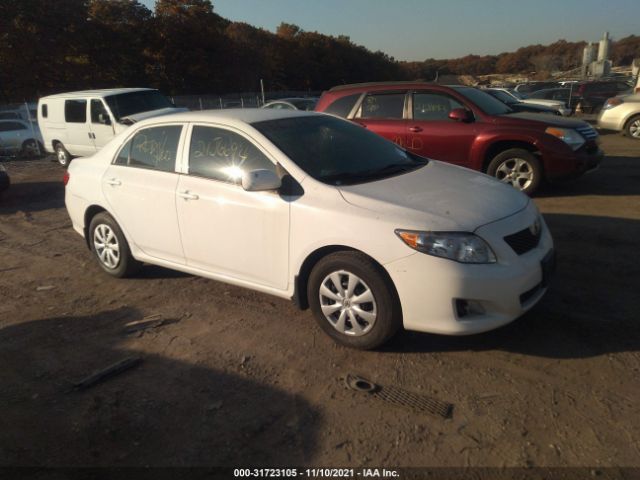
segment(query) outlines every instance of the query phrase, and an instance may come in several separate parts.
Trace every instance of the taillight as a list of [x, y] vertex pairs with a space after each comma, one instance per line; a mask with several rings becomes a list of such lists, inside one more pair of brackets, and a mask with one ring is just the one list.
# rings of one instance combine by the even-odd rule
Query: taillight
[[602, 108], [604, 110], [610, 109], [624, 103], [622, 99], [617, 97], [613, 97], [606, 100], [606, 101]]
[[68, 183], [70, 178], [70, 175], [68, 171], [65, 171], [63, 178], [63, 183], [65, 187]]

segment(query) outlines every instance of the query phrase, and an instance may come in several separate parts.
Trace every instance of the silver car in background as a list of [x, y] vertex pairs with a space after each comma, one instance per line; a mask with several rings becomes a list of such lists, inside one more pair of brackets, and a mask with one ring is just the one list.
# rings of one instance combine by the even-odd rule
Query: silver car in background
[[43, 141], [41, 133], [37, 124], [15, 119], [9, 120], [0, 120], [0, 155], [8, 155], [12, 156], [16, 155], [25, 156], [38, 156], [44, 153]]
[[604, 105], [598, 117], [598, 128], [605, 130], [610, 130], [617, 131], [633, 139], [640, 140], [640, 93], [630, 95], [614, 97], [607, 100]]

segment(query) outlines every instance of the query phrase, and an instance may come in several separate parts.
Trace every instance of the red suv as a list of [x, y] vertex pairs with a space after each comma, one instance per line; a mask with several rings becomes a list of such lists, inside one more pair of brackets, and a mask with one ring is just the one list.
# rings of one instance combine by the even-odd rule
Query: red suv
[[323, 94], [315, 110], [333, 114], [353, 121], [419, 155], [460, 165], [487, 173], [529, 194], [536, 190], [543, 179], [551, 180], [577, 176], [597, 166], [604, 155], [597, 145], [597, 131], [584, 121], [534, 113], [515, 113], [508, 106], [491, 96], [475, 88], [463, 86], [445, 86], [432, 84], [395, 82], [387, 83], [358, 84], [335, 87]]

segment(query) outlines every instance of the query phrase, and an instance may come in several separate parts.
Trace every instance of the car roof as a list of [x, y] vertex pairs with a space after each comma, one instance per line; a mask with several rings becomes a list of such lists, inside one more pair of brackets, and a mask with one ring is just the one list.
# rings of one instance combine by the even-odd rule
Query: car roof
[[244, 124], [250, 124], [264, 121], [288, 118], [316, 116], [323, 116], [324, 114], [315, 112], [311, 112], [296, 110], [285, 110], [253, 108], [248, 108], [244, 109], [235, 109], [213, 110], [194, 111], [182, 112], [155, 117], [143, 120], [139, 124], [149, 125], [174, 122], [190, 122], [223, 123], [230, 126], [240, 126]]
[[327, 91], [330, 92], [335, 92], [347, 90], [376, 89], [387, 87], [392, 89], [397, 88], [409, 88], [413, 87], [420, 88], [427, 86], [431, 87], [446, 88], [463, 88], [469, 86], [463, 85], [445, 85], [422, 81], [388, 81], [384, 82], [374, 82], [362, 83], [348, 84], [336, 86]]
[[125, 93], [144, 91], [150, 91], [155, 90], [150, 88], [115, 88], [113, 89], [102, 89], [78, 91], [61, 93], [48, 96], [40, 98], [41, 100], [45, 99], [68, 98], [84, 97], [88, 97], [92, 96], [101, 97], [118, 94]]

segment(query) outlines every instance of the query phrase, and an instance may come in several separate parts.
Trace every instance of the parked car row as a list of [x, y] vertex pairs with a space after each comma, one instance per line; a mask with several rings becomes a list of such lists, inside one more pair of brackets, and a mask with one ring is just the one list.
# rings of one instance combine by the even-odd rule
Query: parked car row
[[504, 88], [488, 88], [483, 90], [506, 104], [513, 110], [517, 112], [548, 113], [559, 115], [568, 116], [572, 113], [571, 109], [567, 107], [563, 101], [555, 100], [539, 99], [527, 98], [514, 91]]

